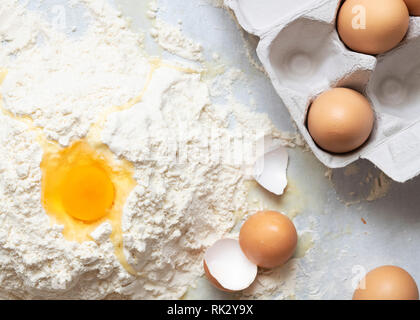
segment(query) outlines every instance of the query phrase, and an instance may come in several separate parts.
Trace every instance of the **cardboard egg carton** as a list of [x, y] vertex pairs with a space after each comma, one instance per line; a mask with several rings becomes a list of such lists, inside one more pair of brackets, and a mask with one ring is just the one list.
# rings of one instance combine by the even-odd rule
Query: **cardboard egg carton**
[[[382, 55], [374, 56], [362, 54], [349, 50], [341, 41], [336, 30], [336, 17], [342, 0], [225, 0], [225, 4], [233, 10], [241, 26], [248, 32], [260, 37], [257, 53], [273, 84], [312, 151], [322, 163], [331, 168], [343, 167], [361, 158], [368, 159], [395, 181], [404, 182], [420, 174], [420, 17], [411, 17], [409, 30], [406, 37], [398, 47]], [[347, 154], [331, 154], [319, 148], [312, 139], [306, 127], [307, 111], [313, 100], [321, 93], [333, 87], [349, 87], [363, 93], [372, 103], [376, 117], [374, 129], [369, 139], [361, 148]]]

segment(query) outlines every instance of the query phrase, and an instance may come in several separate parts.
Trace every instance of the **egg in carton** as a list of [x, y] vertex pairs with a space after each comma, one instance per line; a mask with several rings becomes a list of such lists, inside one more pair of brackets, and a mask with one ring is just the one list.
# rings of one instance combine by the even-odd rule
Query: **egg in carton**
[[[384, 54], [376, 56], [368, 55], [352, 51], [346, 47], [340, 39], [336, 27], [336, 18], [343, 0], [225, 0], [225, 4], [234, 11], [239, 23], [246, 31], [259, 37], [260, 41], [257, 48], [257, 54], [268, 74], [277, 92], [280, 96], [309, 146], [318, 159], [329, 168], [343, 167], [361, 158], [369, 160], [395, 181], [404, 182], [420, 174], [420, 17], [410, 17], [409, 31], [399, 46]], [[353, 152], [342, 154], [331, 154], [319, 148], [310, 135], [306, 126], [307, 112], [314, 99], [323, 92], [335, 87], [349, 87], [362, 93], [371, 101], [375, 114], [375, 126], [367, 142], [361, 147]]]

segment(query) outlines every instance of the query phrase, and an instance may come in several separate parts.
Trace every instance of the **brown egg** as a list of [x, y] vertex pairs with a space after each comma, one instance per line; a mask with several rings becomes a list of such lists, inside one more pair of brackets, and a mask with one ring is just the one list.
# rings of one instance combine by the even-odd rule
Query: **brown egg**
[[296, 248], [298, 238], [295, 227], [291, 220], [286, 216], [280, 213], [272, 211], [261, 211], [251, 216], [243, 225], [240, 231], [239, 240], [240, 247], [249, 260], [259, 266], [265, 268], [273, 268], [284, 264], [293, 254]]
[[415, 16], [420, 16], [420, 0], [404, 0], [409, 10], [410, 15]]
[[344, 88], [335, 88], [321, 94], [311, 105], [308, 114], [307, 124], [309, 132], [318, 146], [327, 151], [334, 153], [342, 153], [349, 152], [358, 148], [367, 140], [373, 128], [374, 114], [369, 101], [362, 95], [355, 90]]
[[403, 0], [346, 0], [340, 9], [337, 20], [337, 29], [342, 41], [350, 48], [357, 52], [374, 55], [383, 53], [392, 49], [398, 45], [404, 37], [408, 30], [409, 22], [409, 13], [406, 5]]
[[356, 289], [353, 296], [353, 300], [419, 300], [419, 295], [418, 288], [414, 280], [409, 273], [400, 267], [392, 266], [382, 266], [370, 271], [361, 282], [359, 286], [364, 283], [365, 289], [361, 288]]

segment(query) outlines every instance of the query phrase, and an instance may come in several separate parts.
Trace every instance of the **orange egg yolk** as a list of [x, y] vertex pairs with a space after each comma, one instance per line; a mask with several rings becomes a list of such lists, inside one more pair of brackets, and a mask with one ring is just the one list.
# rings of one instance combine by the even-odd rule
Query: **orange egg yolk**
[[105, 144], [90, 143], [86, 140], [80, 140], [63, 149], [54, 143], [43, 144], [44, 154], [41, 164], [42, 174], [42, 203], [46, 212], [49, 216], [52, 224], [58, 224], [63, 226], [63, 235], [67, 240], [81, 242], [92, 240], [91, 233], [101, 224], [106, 221], [110, 223], [112, 227], [110, 238], [114, 246], [116, 257], [127, 271], [132, 274], [136, 274], [135, 270], [130, 266], [126, 260], [123, 249], [122, 214], [126, 199], [137, 183], [133, 177], [134, 169], [131, 164], [125, 160], [117, 159]]
[[61, 148], [52, 142], [44, 146], [44, 155], [41, 166], [43, 172], [42, 183], [42, 202], [46, 212], [52, 219], [52, 223], [56, 223], [64, 226], [63, 234], [68, 240], [81, 242], [91, 240], [90, 233], [100, 224], [106, 220], [110, 222], [113, 227], [112, 237], [118, 237], [120, 228], [122, 211], [128, 195], [137, 183], [133, 178], [133, 169], [130, 163], [122, 160], [117, 160], [110, 150], [104, 145], [92, 145], [83, 139], [66, 148]]
[[77, 219], [87, 222], [95, 221], [105, 216], [109, 211], [113, 204], [114, 198], [114, 187], [112, 181], [104, 170], [94, 165], [87, 165], [83, 166], [76, 166], [69, 169], [62, 183], [60, 190], [63, 207], [67, 214]]

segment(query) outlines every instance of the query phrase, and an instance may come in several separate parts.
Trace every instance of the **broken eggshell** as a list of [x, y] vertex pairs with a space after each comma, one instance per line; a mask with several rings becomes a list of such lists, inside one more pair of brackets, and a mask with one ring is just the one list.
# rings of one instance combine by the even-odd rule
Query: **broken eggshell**
[[221, 239], [208, 248], [205, 254], [203, 263], [206, 276], [213, 285], [219, 289], [229, 292], [241, 291], [247, 288], [252, 284], [256, 277], [258, 268], [256, 265], [249, 261], [242, 251], [238, 240], [232, 239]]
[[[287, 185], [287, 177], [288, 155], [286, 148], [280, 145], [269, 142], [269, 146], [262, 156], [259, 157], [255, 163], [254, 168], [254, 179], [265, 189], [277, 195], [282, 195]], [[268, 142], [267, 137], [264, 140], [264, 146]]]

